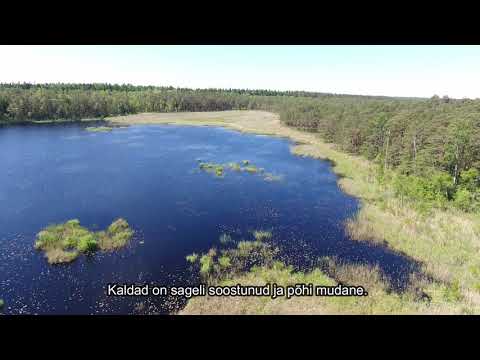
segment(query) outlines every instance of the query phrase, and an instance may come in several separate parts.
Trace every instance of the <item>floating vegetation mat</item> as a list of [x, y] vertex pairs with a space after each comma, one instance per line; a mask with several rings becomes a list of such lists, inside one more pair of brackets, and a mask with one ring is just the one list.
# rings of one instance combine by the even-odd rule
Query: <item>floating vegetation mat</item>
[[269, 181], [279, 181], [283, 179], [283, 176], [270, 173], [265, 171], [265, 169], [258, 167], [254, 165], [248, 160], [243, 160], [239, 163], [235, 162], [231, 162], [226, 164], [219, 164], [215, 163], [203, 162], [197, 159], [199, 162], [199, 167], [200, 169], [213, 174], [218, 177], [223, 177], [225, 174], [225, 170], [229, 170], [239, 172], [245, 172], [253, 174], [259, 174], [263, 176], [264, 180]]
[[111, 127], [103, 126], [99, 126], [97, 127], [86, 127], [85, 130], [91, 132], [108, 132], [113, 130], [113, 128]]
[[79, 220], [74, 219], [61, 224], [50, 225], [38, 233], [35, 245], [36, 249], [44, 251], [49, 263], [54, 264], [69, 262], [74, 261], [81, 253], [92, 253], [98, 250], [109, 251], [124, 247], [129, 241], [133, 235], [133, 231], [125, 219], [119, 218], [112, 223], [105, 231], [93, 232], [81, 226]]

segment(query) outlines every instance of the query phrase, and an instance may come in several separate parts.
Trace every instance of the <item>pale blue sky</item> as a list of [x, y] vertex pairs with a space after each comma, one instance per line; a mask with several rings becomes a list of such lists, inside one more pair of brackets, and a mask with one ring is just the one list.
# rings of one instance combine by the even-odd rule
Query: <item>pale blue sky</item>
[[480, 98], [480, 46], [259, 46], [195, 46], [0, 46], [0, 82], [101, 82], [200, 88], [238, 88], [317, 91], [322, 92], [374, 95], [431, 97], [435, 94], [440, 96]]

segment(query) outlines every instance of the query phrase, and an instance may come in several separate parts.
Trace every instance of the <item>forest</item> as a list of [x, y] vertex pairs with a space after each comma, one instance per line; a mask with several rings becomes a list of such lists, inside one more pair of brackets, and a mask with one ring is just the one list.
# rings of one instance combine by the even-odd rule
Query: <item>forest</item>
[[467, 212], [480, 212], [480, 100], [462, 99], [434, 96], [430, 98], [399, 98], [318, 93], [313, 92], [234, 89], [193, 89], [165, 87], [100, 84], [25, 84], [0, 84], [0, 124], [8, 124], [47, 120], [55, 121], [66, 120], [93, 119], [144, 112], [183, 112], [237, 110], [264, 110], [278, 113], [282, 122], [290, 126], [317, 133], [327, 142], [332, 143], [341, 151], [363, 156], [377, 164], [377, 179], [390, 185], [397, 197], [413, 200], [423, 207], [454, 207]]

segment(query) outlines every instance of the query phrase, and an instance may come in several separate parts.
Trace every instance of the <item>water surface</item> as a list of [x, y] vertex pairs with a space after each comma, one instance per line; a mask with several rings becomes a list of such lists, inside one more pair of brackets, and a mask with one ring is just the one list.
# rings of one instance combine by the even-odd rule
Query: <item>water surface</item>
[[[377, 262], [392, 273], [402, 264], [393, 255], [350, 241], [344, 231], [343, 222], [357, 211], [358, 201], [339, 190], [329, 162], [293, 156], [290, 152], [291, 142], [285, 139], [241, 133], [221, 128], [162, 125], [142, 126], [115, 129], [111, 132], [93, 133], [84, 130], [82, 124], [5, 127], [0, 129], [0, 202], [0, 296], [6, 303], [5, 313], [77, 314], [154, 312], [165, 313], [176, 309], [180, 304], [163, 299], [108, 298], [105, 294], [106, 284], [111, 282], [132, 283], [153, 282], [160, 285], [179, 285], [196, 281], [188, 270], [185, 256], [193, 252], [202, 252], [219, 243], [219, 236], [226, 232], [236, 239], [245, 238], [252, 239], [251, 231], [257, 229], [271, 230], [275, 241], [282, 246], [296, 265], [300, 266], [318, 255], [338, 255], [350, 261]], [[48, 265], [42, 254], [33, 249], [35, 234], [46, 225], [77, 218], [89, 229], [103, 229], [118, 217], [125, 217], [137, 233], [128, 247], [114, 253], [98, 253], [90, 257], [81, 256], [71, 264], [56, 266]], [[262, 176], [228, 171], [222, 179], [198, 169], [198, 159], [218, 163], [237, 162], [245, 159], [269, 172], [282, 176], [281, 181], [265, 181]]]

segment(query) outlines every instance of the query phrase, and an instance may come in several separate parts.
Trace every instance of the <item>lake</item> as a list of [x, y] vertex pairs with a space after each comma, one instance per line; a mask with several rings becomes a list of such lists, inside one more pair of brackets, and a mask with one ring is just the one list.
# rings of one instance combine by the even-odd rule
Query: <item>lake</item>
[[[110, 132], [88, 132], [83, 124], [15, 126], [0, 128], [0, 249], [0, 298], [5, 299], [5, 314], [110, 314], [167, 313], [178, 310], [185, 303], [180, 299], [106, 297], [107, 283], [154, 283], [158, 285], [182, 285], [199, 283], [184, 257], [194, 252], [199, 253], [219, 244], [219, 237], [225, 233], [236, 239], [252, 239], [252, 230], [265, 229], [272, 232], [274, 241], [281, 247], [283, 259], [298, 268], [308, 268], [318, 256], [334, 255], [346, 261], [378, 264], [393, 279], [399, 281], [408, 273], [404, 259], [382, 248], [349, 240], [342, 224], [358, 210], [359, 201], [339, 190], [330, 162], [294, 156], [290, 151], [291, 142], [286, 139], [242, 133], [221, 128], [165, 125], [133, 126], [126, 128], [117, 128]], [[92, 231], [103, 229], [118, 217], [126, 218], [136, 233], [127, 248], [111, 253], [97, 253], [91, 256], [82, 256], [70, 264], [49, 265], [43, 255], [33, 248], [36, 234], [48, 224], [64, 222], [75, 218]], [[247, 160], [280, 178], [268, 182], [259, 174], [229, 171], [221, 178], [199, 169], [199, 161], [219, 163], [238, 162]]]

